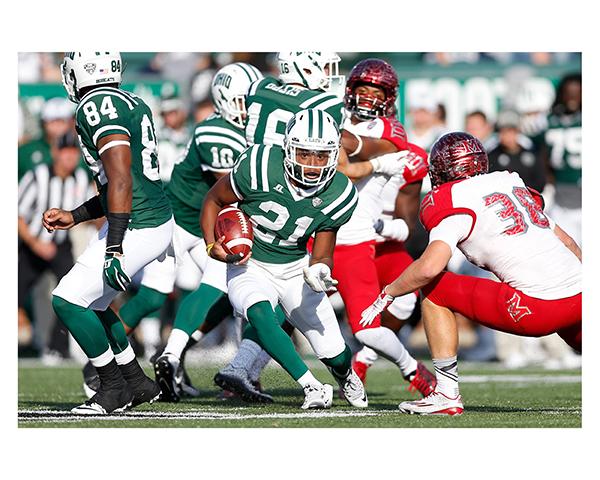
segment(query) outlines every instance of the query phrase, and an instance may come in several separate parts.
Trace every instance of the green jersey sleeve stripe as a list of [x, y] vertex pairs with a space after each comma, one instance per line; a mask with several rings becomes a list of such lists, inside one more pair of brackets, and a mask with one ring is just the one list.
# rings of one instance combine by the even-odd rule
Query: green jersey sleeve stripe
[[354, 189], [354, 194], [351, 200], [347, 203], [345, 207], [341, 209], [331, 217], [333, 219], [331, 220], [336, 220], [341, 216], [348, 210], [353, 207], [356, 202], [357, 202], [359, 197], [357, 192]]
[[310, 107], [312, 105], [326, 99], [327, 98], [336, 99], [334, 100], [340, 101], [335, 96], [328, 92], [324, 92], [308, 99], [300, 104], [300, 108], [302, 109], [306, 109]]
[[202, 135], [195, 138], [196, 145], [200, 145], [202, 143], [209, 143], [220, 144], [229, 146], [237, 151], [241, 153], [246, 147], [232, 139], [226, 137], [215, 135]]
[[351, 193], [353, 189], [352, 182], [348, 179], [346, 188], [343, 192], [340, 197], [339, 197], [333, 202], [322, 210], [322, 214], [328, 214], [344, 202]]
[[242, 144], [245, 144], [246, 142], [245, 138], [240, 134], [229, 129], [223, 127], [213, 126], [200, 126], [195, 129], [195, 134], [198, 135], [205, 133], [212, 133], [225, 135], [230, 137], [236, 140]]
[[93, 136], [92, 140], [95, 146], [99, 137], [105, 132], [111, 130], [119, 130], [124, 131], [127, 135], [131, 137], [131, 135], [130, 131], [126, 128], [122, 126], [118, 125], [107, 125], [98, 129]]
[[134, 110], [134, 105], [123, 95], [120, 92], [113, 89], [97, 89], [99, 90], [94, 90], [83, 97], [78, 106], [77, 111], [90, 99], [96, 96], [103, 95], [111, 95], [121, 99], [126, 103], [130, 110]]
[[125, 96], [131, 100], [135, 105], [139, 105], [138, 104], [139, 97], [138, 97], [130, 92], [128, 92], [124, 90], [117, 90], [117, 92]]
[[265, 146], [262, 153], [261, 162], [262, 186], [262, 192], [269, 192], [268, 167], [269, 158], [270, 154], [271, 146]]
[[334, 98], [328, 100], [313, 107], [311, 108], [315, 108], [321, 110], [326, 110], [331, 107], [337, 104], [340, 104], [340, 108], [342, 106], [342, 102], [341, 101], [338, 97], [334, 97]]
[[259, 148], [258, 144], [252, 147], [250, 158], [250, 168], [251, 184], [250, 186], [251, 190], [257, 190], [258, 186], [257, 169], [257, 157]]
[[234, 178], [232, 174], [229, 175], [230, 183], [232, 189], [237, 197], [241, 200], [244, 198], [240, 193], [235, 183], [235, 182]]

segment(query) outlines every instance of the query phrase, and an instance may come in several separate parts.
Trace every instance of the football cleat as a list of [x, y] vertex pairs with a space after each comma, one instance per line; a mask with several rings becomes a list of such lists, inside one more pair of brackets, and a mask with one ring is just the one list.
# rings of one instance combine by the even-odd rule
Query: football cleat
[[429, 395], [422, 399], [414, 401], [406, 401], [399, 404], [399, 410], [404, 413], [426, 415], [450, 415], [448, 416], [461, 415], [464, 409], [460, 394], [453, 398], [447, 396], [440, 392], [434, 391]]
[[177, 370], [176, 381], [178, 386], [180, 390], [182, 396], [193, 397], [200, 397], [200, 390], [194, 387], [188, 374], [182, 362]]
[[371, 366], [367, 364], [358, 360], [357, 359], [357, 353], [355, 353], [352, 358], [352, 368], [359, 378], [364, 385], [366, 382], [366, 378], [367, 370]]
[[366, 408], [368, 405], [368, 401], [364, 385], [353, 369], [345, 380], [338, 380], [338, 383], [343, 396], [350, 405], [359, 408]]
[[322, 385], [306, 385], [304, 388], [305, 399], [301, 409], [327, 409], [331, 407], [333, 395], [333, 387], [327, 383]]
[[159, 401], [168, 402], [178, 402], [181, 397], [181, 390], [177, 384], [176, 377], [176, 373], [179, 366], [179, 360], [173, 355], [169, 354], [165, 354], [157, 358], [153, 365], [155, 374], [156, 381], [161, 391], [159, 398]]
[[122, 388], [116, 389], [104, 389], [100, 388], [94, 396], [78, 407], [71, 408], [71, 413], [82, 415], [106, 415], [112, 413], [122, 412], [131, 406], [134, 398], [133, 392], [127, 384], [124, 384]]
[[252, 403], [273, 403], [273, 397], [258, 390], [248, 378], [246, 371], [243, 369], [238, 369], [228, 365], [215, 375], [214, 380], [215, 384], [225, 390], [233, 392], [239, 395], [242, 400]]
[[424, 364], [418, 361], [416, 370], [404, 379], [410, 382], [408, 389], [411, 392], [420, 392], [425, 397], [432, 393], [437, 385], [437, 381], [434, 374], [430, 372]]
[[83, 389], [85, 394], [88, 399], [92, 398], [100, 388], [100, 378], [96, 369], [89, 360], [84, 366], [82, 371], [84, 379], [83, 385]]
[[150, 378], [146, 377], [139, 385], [133, 386], [131, 387], [134, 395], [130, 408], [133, 408], [143, 403], [147, 402], [151, 404], [158, 400], [161, 395], [161, 389], [157, 383]]

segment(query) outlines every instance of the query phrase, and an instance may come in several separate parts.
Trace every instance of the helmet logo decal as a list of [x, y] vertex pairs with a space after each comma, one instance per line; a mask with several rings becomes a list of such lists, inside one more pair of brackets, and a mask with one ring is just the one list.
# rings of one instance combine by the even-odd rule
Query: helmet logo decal
[[90, 75], [92, 75], [96, 69], [96, 64], [94, 63], [86, 63], [84, 66], [85, 71]]

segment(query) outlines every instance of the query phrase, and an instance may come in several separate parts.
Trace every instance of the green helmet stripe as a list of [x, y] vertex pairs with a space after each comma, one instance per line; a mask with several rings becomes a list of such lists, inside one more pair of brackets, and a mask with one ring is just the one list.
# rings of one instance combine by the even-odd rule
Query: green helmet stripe
[[313, 128], [314, 130], [313, 123], [313, 116], [312, 112], [309, 111], [308, 114], [308, 137], [311, 138], [314, 136], [313, 133]]
[[316, 110], [318, 113], [318, 137], [321, 138], [323, 137], [323, 125], [324, 121], [323, 114], [321, 110]]
[[255, 81], [254, 80], [248, 71], [243, 63], [235, 63], [235, 65], [239, 66], [244, 72], [247, 76], [250, 81], [251, 82]]
[[292, 62], [296, 71], [301, 78], [303, 82], [304, 86], [308, 87], [308, 82], [303, 74], [300, 70], [295, 62]]

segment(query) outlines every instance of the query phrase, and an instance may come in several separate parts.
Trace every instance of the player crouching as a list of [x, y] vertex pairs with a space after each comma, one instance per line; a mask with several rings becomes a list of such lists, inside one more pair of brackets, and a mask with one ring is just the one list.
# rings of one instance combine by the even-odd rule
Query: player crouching
[[[355, 407], [366, 407], [368, 403], [363, 385], [351, 366], [351, 351], [344, 342], [336, 317], [325, 292], [335, 290], [336, 281], [331, 277], [333, 253], [337, 229], [349, 219], [356, 205], [358, 195], [350, 180], [336, 169], [340, 145], [340, 135], [337, 125], [331, 116], [322, 110], [311, 109], [298, 112], [286, 125], [284, 147], [256, 144], [242, 153], [231, 173], [219, 180], [207, 194], [202, 211], [201, 224], [209, 255], [218, 260], [227, 262], [227, 283], [230, 301], [236, 312], [249, 321], [252, 339], [263, 347], [304, 389], [305, 399], [302, 408], [329, 408], [332, 403], [332, 385], [324, 385], [315, 378], [294, 348], [293, 342], [281, 327], [274, 310], [280, 304], [289, 322], [305, 336], [319, 359], [328, 367], [340, 386], [348, 402]], [[250, 219], [255, 230], [251, 257], [230, 257], [223, 245], [224, 236], [215, 240], [214, 229], [218, 212], [226, 205], [238, 202], [238, 206]], [[311, 258], [307, 254], [306, 243], [314, 232], [315, 239]]]

